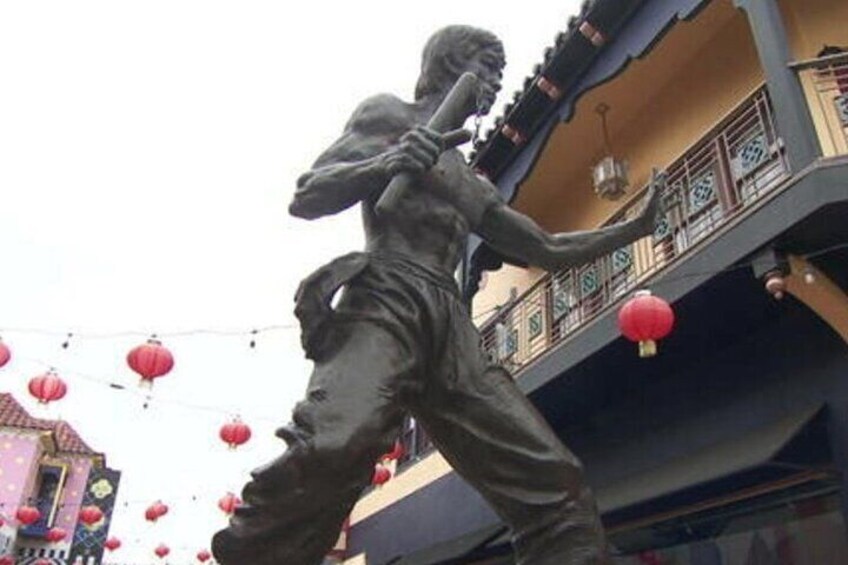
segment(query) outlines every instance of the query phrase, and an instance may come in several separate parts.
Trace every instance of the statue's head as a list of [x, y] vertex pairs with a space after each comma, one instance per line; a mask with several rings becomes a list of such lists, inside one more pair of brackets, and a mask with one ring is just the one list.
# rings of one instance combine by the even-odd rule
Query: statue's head
[[445, 94], [464, 71], [475, 72], [491, 90], [486, 109], [487, 112], [494, 100], [494, 95], [500, 88], [500, 81], [505, 63], [504, 49], [500, 40], [492, 33], [482, 29], [461, 25], [454, 25], [443, 28], [432, 35], [425, 46], [422, 57], [421, 73], [415, 89], [415, 98], [419, 99], [431, 94]]

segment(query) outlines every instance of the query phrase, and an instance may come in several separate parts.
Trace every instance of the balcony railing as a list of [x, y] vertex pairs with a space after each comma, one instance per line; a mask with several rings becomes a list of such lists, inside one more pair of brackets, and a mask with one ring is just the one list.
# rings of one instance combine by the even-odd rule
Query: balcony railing
[[793, 64], [792, 66], [798, 73], [805, 91], [824, 155], [829, 156], [848, 154], [848, 53], [838, 54]]
[[[520, 296], [501, 308], [481, 328], [483, 344], [492, 361], [503, 364], [515, 374], [554, 346], [566, 339], [648, 278], [674, 262], [751, 207], [789, 176], [789, 169], [775, 125], [767, 92], [764, 87], [753, 93], [681, 157], [666, 168], [667, 184], [663, 196], [666, 212], [657, 224], [654, 234], [588, 264], [547, 275]], [[636, 198], [608, 223], [615, 223], [632, 216], [639, 208], [642, 199]]]

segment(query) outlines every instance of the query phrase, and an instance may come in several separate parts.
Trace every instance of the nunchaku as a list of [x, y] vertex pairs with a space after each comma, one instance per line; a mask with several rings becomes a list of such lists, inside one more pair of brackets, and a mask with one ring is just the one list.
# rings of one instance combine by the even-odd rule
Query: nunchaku
[[[464, 72], [458, 79], [427, 124], [428, 128], [445, 135], [444, 140], [446, 150], [458, 146], [470, 140], [472, 134], [462, 128], [467, 118], [476, 111], [478, 93], [480, 86], [480, 79], [474, 74], [470, 72]], [[414, 178], [413, 174], [405, 172], [394, 176], [375, 205], [375, 211], [379, 214], [386, 210], [391, 209], [402, 196], [404, 191], [409, 190]]]

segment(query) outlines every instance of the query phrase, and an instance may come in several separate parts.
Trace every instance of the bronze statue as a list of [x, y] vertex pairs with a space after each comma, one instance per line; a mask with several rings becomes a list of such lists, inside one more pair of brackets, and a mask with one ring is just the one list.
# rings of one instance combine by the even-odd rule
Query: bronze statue
[[[213, 541], [214, 554], [222, 565], [312, 565], [320, 563], [337, 538], [341, 526], [371, 478], [376, 458], [390, 449], [408, 412], [414, 416], [455, 470], [476, 488], [511, 528], [517, 564], [534, 565], [607, 562], [606, 545], [594, 500], [584, 481], [579, 461], [565, 448], [503, 368], [489, 366], [479, 336], [453, 278], [471, 231], [505, 254], [551, 270], [588, 262], [652, 232], [659, 199], [653, 189], [639, 217], [593, 232], [547, 234], [529, 218], [509, 208], [492, 184], [472, 171], [459, 151], [445, 148], [465, 138], [453, 131], [442, 134], [436, 129], [457, 128], [475, 108], [445, 110], [443, 101], [460, 76], [469, 71], [478, 80], [480, 110], [488, 111], [500, 86], [505, 59], [500, 41], [489, 32], [465, 26], [450, 26], [434, 34], [424, 49], [421, 75], [411, 104], [387, 94], [370, 97], [355, 110], [342, 135], [299, 180], [289, 213], [309, 220], [336, 213], [361, 202], [367, 249], [336, 259], [304, 280], [296, 296], [304, 349], [315, 364], [305, 399], [294, 408], [292, 423], [276, 432], [289, 446], [281, 456], [253, 473], [243, 492], [244, 506], [237, 509], [228, 528], [217, 533]], [[406, 183], [375, 207], [382, 194], [395, 176], [405, 177]], [[435, 128], [437, 110], [450, 117]], [[336, 307], [329, 304], [339, 288], [344, 289]]]

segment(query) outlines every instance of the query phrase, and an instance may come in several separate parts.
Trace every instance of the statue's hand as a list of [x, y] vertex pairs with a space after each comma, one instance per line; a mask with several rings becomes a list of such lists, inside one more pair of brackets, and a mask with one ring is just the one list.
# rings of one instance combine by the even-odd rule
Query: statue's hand
[[416, 126], [401, 137], [399, 143], [384, 154], [384, 166], [388, 174], [392, 177], [402, 172], [415, 173], [420, 173], [429, 169], [434, 165], [445, 148], [443, 136], [437, 132], [425, 126]]
[[640, 223], [643, 235], [648, 235], [653, 233], [657, 222], [663, 212], [662, 207], [662, 198], [665, 190], [666, 176], [666, 172], [658, 172], [654, 170], [651, 183], [645, 196], [643, 206], [636, 219]]

